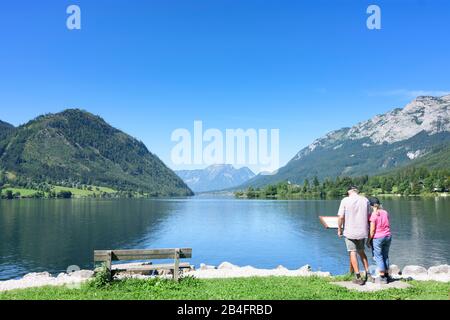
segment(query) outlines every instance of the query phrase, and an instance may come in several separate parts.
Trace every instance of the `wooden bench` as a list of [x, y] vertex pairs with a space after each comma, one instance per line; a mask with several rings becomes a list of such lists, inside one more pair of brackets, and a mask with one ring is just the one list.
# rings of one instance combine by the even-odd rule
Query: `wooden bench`
[[[173, 274], [173, 279], [178, 282], [180, 269], [192, 267], [187, 263], [180, 263], [180, 259], [188, 258], [192, 258], [192, 248], [175, 248], [171, 249], [155, 249], [133, 250], [94, 250], [94, 263], [103, 262], [107, 269], [110, 279], [111, 279], [114, 274], [118, 272], [137, 273], [142, 274], [149, 273], [156, 270], [171, 270]], [[122, 261], [145, 260], [156, 260], [158, 259], [174, 259], [173, 264], [150, 264], [128, 267], [124, 269], [119, 268], [113, 268], [112, 261]]]

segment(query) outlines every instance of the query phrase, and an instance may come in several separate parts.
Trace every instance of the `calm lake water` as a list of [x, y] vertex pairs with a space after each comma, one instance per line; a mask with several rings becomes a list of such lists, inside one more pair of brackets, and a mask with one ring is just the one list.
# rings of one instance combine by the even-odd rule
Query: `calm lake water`
[[[349, 269], [344, 241], [337, 238], [335, 230], [324, 230], [318, 219], [318, 215], [335, 215], [340, 201], [330, 200], [284, 201], [238, 200], [227, 198], [206, 198], [196, 197], [191, 199], [159, 200], [140, 199], [102, 200], [93, 199], [0, 201], [0, 280], [16, 278], [30, 272], [49, 271], [54, 274], [65, 271], [69, 265], [77, 265], [83, 268], [93, 268], [93, 249], [193, 247], [193, 257], [190, 261], [197, 266], [202, 262], [214, 265], [227, 261], [243, 266], [250, 265], [261, 268], [273, 268], [281, 264], [291, 269], [310, 263], [314, 270], [330, 271], [334, 274], [344, 273]], [[391, 251], [391, 262], [399, 265], [412, 264], [428, 266], [450, 262], [450, 199], [406, 199], [384, 200], [384, 206], [390, 211], [393, 234], [393, 243]]]

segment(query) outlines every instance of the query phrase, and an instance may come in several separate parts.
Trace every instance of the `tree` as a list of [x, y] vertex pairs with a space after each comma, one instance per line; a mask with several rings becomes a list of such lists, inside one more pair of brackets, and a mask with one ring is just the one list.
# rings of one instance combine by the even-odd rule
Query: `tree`
[[384, 193], [391, 193], [392, 191], [393, 186], [392, 182], [390, 178], [386, 178], [388, 179], [384, 179], [382, 183], [382, 189]]
[[6, 190], [5, 196], [6, 194], [6, 199], [9, 199], [10, 200], [14, 198], [14, 196], [12, 190]]
[[303, 193], [307, 193], [309, 191], [310, 187], [309, 181], [310, 180], [306, 179], [304, 181], [302, 192], [303, 190]]
[[7, 183], [6, 175], [2, 172], [0, 172], [0, 187], [1, 189], [4, 185], [5, 184]]
[[72, 195], [71, 191], [63, 190], [62, 190], [58, 192], [57, 197], [58, 198], [69, 199], [73, 196]]
[[411, 184], [411, 194], [416, 195], [420, 194], [422, 190], [422, 185], [419, 183], [416, 182]]
[[276, 196], [277, 192], [277, 190], [276, 186], [272, 185], [269, 185], [265, 187], [264, 192], [267, 197], [272, 197]]
[[320, 190], [320, 182], [317, 176], [314, 176], [313, 181], [313, 191], [315, 192], [319, 192]]

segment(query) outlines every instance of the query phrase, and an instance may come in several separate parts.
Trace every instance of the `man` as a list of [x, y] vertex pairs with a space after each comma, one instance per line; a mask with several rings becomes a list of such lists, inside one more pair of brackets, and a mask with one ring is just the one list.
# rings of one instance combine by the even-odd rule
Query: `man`
[[[357, 186], [350, 186], [348, 189], [348, 196], [344, 198], [341, 202], [338, 214], [338, 236], [341, 237], [344, 235], [346, 244], [350, 257], [351, 265], [355, 273], [355, 278], [352, 283], [362, 285], [366, 284], [369, 265], [367, 257], [364, 251], [365, 243], [368, 237], [369, 227], [368, 223], [371, 211], [370, 202], [364, 197], [360, 195]], [[359, 255], [363, 263], [365, 270], [365, 274], [362, 278], [360, 274], [357, 255]]]

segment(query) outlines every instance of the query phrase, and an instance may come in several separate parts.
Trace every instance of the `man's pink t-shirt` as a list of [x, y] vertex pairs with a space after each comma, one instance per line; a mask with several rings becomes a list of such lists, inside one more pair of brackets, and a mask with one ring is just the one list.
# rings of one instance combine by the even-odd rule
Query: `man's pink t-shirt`
[[389, 215], [387, 211], [379, 209], [377, 213], [372, 213], [370, 218], [370, 222], [374, 222], [375, 224], [375, 233], [374, 238], [381, 238], [391, 236], [390, 226], [389, 219]]

